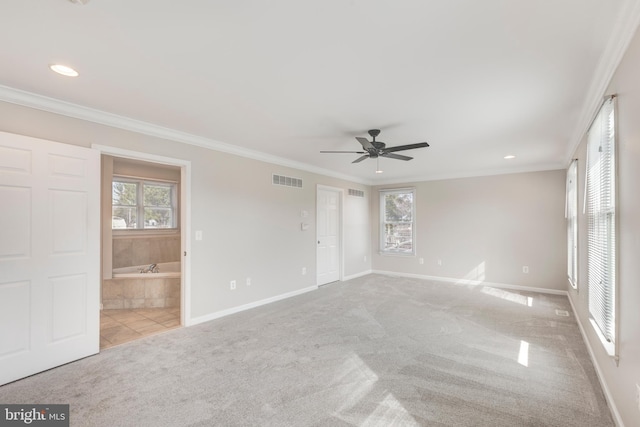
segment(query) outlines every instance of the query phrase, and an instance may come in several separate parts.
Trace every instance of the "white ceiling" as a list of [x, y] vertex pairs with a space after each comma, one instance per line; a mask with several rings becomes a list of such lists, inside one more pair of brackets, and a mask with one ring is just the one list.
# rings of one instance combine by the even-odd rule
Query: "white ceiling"
[[[3, 0], [0, 6], [0, 99], [147, 131], [181, 140], [214, 147], [272, 161], [350, 177], [365, 183], [391, 182], [562, 168], [588, 122], [607, 81], [637, 25], [637, 0], [325, 0], [321, 1], [277, 0], [178, 1], [158, 0], [92, 0], [84, 7], [65, 0]], [[415, 158], [408, 162], [386, 159], [379, 161], [384, 174], [375, 175], [375, 159], [352, 164], [357, 154], [319, 154], [320, 150], [359, 150], [355, 136], [366, 136], [369, 128], [381, 128], [380, 139], [389, 146], [428, 141], [432, 147], [402, 152]], [[48, 64], [59, 62], [75, 67], [81, 74], [76, 78], [64, 78], [49, 71]], [[516, 160], [503, 160], [506, 154], [517, 155]], [[113, 114], [134, 120], [115, 119]]]

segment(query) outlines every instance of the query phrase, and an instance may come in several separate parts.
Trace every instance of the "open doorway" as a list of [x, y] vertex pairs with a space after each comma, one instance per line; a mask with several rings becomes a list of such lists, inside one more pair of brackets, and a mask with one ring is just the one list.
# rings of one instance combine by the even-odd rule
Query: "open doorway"
[[102, 187], [102, 263], [100, 334], [100, 348], [104, 349], [179, 327], [185, 324], [188, 308], [187, 302], [188, 284], [184, 273], [189, 269], [186, 264], [188, 219], [188, 166], [172, 159], [160, 159], [154, 156], [103, 147], [101, 161]]

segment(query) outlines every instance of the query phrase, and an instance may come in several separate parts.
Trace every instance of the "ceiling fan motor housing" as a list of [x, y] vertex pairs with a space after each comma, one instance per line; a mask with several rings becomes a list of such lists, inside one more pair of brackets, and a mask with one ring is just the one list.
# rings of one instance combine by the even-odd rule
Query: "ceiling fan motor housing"
[[369, 134], [372, 138], [371, 144], [376, 149], [370, 149], [366, 150], [372, 155], [370, 156], [374, 158], [378, 156], [380, 150], [384, 149], [386, 145], [386, 144], [382, 142], [376, 141], [376, 137], [382, 132], [378, 129], [372, 129], [368, 131]]

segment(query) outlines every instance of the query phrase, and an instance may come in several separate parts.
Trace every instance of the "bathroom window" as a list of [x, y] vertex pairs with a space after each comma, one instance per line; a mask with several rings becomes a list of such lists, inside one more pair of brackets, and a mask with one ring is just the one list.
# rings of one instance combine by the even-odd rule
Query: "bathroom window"
[[119, 177], [114, 177], [112, 184], [112, 229], [175, 229], [177, 225], [177, 186], [175, 182], [141, 180]]

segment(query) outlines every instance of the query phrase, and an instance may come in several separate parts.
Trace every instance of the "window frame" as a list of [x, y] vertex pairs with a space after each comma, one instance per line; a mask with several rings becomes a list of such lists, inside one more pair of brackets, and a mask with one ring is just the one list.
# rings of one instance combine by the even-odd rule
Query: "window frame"
[[[113, 204], [113, 194], [112, 197], [112, 217], [114, 207], [135, 207], [136, 213], [136, 228], [112, 228], [112, 232], [117, 233], [142, 233], [174, 232], [178, 231], [180, 222], [179, 218], [178, 199], [178, 183], [174, 181], [168, 180], [133, 177], [121, 175], [113, 175], [112, 180], [112, 189], [115, 182], [134, 184], [136, 185], [136, 205], [119, 205]], [[145, 185], [165, 185], [170, 187], [170, 198], [171, 202], [169, 207], [161, 207], [171, 210], [172, 221], [171, 227], [147, 227], [144, 220], [145, 214], [145, 208], [151, 207], [144, 204], [144, 189]]]
[[567, 277], [571, 287], [577, 291], [578, 285], [578, 183], [578, 159], [573, 159], [567, 170], [566, 191], [566, 208], [567, 230]]
[[[415, 188], [390, 188], [378, 190], [380, 195], [379, 202], [379, 252], [381, 255], [400, 256], [415, 256], [417, 252], [416, 251], [416, 192]], [[392, 194], [405, 194], [410, 193], [412, 197], [411, 208], [411, 221], [386, 221], [386, 215], [385, 196]], [[391, 223], [405, 223], [410, 222], [411, 226], [411, 251], [405, 251], [397, 249], [386, 249], [386, 224]]]
[[615, 96], [610, 96], [604, 100], [587, 134], [587, 157], [585, 191], [585, 212], [587, 216], [587, 256], [588, 302], [589, 320], [608, 354], [613, 357], [617, 358], [617, 280], [617, 216], [616, 165], [617, 161], [616, 138], [616, 115]]

